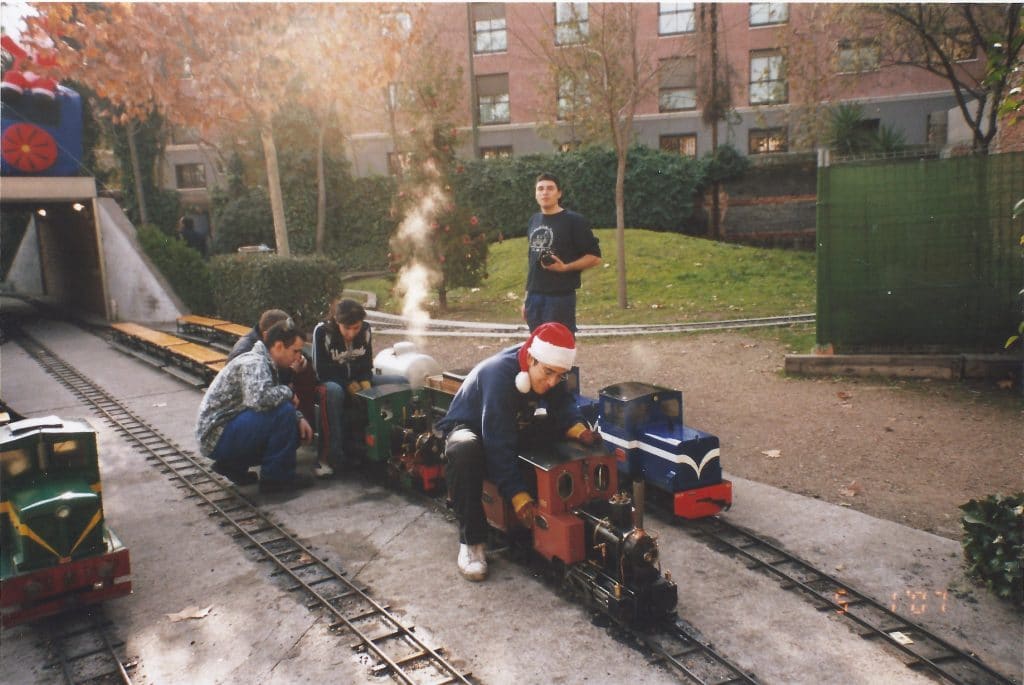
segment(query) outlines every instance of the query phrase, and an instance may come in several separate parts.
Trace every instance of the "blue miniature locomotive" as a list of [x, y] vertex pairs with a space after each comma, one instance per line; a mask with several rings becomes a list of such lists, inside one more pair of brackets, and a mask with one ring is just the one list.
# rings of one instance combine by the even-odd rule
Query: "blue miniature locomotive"
[[620, 473], [624, 480], [641, 480], [671, 496], [673, 513], [683, 518], [693, 519], [711, 516], [730, 506], [732, 501], [732, 483], [722, 478], [718, 437], [686, 426], [683, 421], [683, 401], [682, 392], [644, 383], [626, 382], [605, 387], [600, 391], [599, 408], [599, 431], [616, 456]]

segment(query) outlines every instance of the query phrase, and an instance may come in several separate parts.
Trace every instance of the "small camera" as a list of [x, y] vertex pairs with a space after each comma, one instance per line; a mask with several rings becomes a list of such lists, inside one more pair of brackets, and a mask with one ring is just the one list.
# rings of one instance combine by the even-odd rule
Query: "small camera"
[[555, 263], [555, 255], [550, 249], [546, 249], [541, 252], [538, 259], [538, 263], [542, 266], [549, 266]]

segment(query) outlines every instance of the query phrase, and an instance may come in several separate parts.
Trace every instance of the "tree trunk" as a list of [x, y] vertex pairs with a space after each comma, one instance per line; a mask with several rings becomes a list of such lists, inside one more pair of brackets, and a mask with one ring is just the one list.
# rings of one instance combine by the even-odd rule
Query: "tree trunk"
[[127, 122], [126, 131], [130, 162], [132, 169], [136, 199], [139, 213], [139, 219], [141, 224], [148, 224], [149, 220], [145, 197], [141, 170], [135, 136], [136, 127], [135, 122], [131, 120]]
[[617, 260], [618, 292], [618, 302], [620, 309], [628, 308], [626, 277], [626, 262], [624, 232], [624, 182], [626, 167], [627, 150], [624, 141], [617, 146], [617, 166], [615, 192]]
[[261, 125], [260, 133], [264, 151], [268, 185], [268, 191], [270, 198], [273, 220], [277, 253], [282, 256], [290, 256], [290, 252], [279, 172], [276, 148], [272, 129], [269, 123]]
[[324, 142], [326, 125], [325, 121], [320, 123], [318, 132], [317, 151], [317, 217], [315, 239], [315, 253], [324, 254], [326, 233], [326, 184], [324, 164]]

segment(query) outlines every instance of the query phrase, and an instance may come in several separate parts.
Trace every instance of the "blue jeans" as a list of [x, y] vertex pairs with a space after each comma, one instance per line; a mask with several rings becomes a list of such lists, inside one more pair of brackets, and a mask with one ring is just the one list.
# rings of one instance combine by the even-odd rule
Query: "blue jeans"
[[226, 424], [223, 432], [211, 456], [214, 461], [232, 470], [245, 471], [251, 466], [260, 465], [262, 480], [291, 480], [295, 478], [296, 464], [296, 452], [298, 445], [298, 423], [294, 406], [289, 400], [266, 412], [260, 412], [250, 409], [244, 411]]
[[576, 291], [563, 295], [556, 295], [528, 292], [524, 304], [527, 324], [531, 332], [543, 323], [552, 322], [562, 323], [573, 333], [577, 332], [576, 321]]
[[[346, 409], [347, 392], [345, 388], [333, 381], [323, 383], [321, 414], [321, 431], [326, 433], [327, 440], [326, 455], [328, 464], [339, 465], [345, 461], [344, 448], [346, 436], [345, 430], [347, 422], [343, 419]], [[375, 386], [393, 383], [408, 383], [406, 378], [398, 376], [373, 375], [370, 383]], [[350, 403], [349, 408], [355, 406]], [[364, 422], [366, 417], [361, 417]]]

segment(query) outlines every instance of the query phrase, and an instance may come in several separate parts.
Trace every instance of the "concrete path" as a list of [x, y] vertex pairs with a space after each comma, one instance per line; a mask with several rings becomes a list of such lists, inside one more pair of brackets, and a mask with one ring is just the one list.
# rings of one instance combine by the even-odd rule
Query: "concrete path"
[[[14, 342], [3, 344], [0, 392], [21, 413], [86, 417], [99, 430], [107, 518], [132, 551], [134, 594], [107, 605], [131, 656], [139, 659], [138, 680], [151, 683], [380, 683], [349, 648], [352, 638], [330, 634], [327, 620], [312, 613], [270, 579], [266, 565], [256, 562], [220, 527], [37, 366]], [[446, 514], [356, 478], [324, 482], [292, 499], [264, 500], [265, 506], [318, 550], [371, 588], [372, 594], [417, 627], [417, 632], [484, 683], [669, 683], [678, 681], [592, 624], [586, 612], [564, 600], [526, 570], [500, 557], [493, 559], [488, 582], [468, 584], [456, 573], [456, 530]], [[789, 549], [959, 645], [973, 649], [987, 664], [1021, 681], [1024, 634], [1023, 619], [962, 578], [958, 543], [750, 481], [734, 479], [736, 505], [726, 518], [773, 538]], [[781, 590], [776, 581], [748, 570], [742, 563], [716, 553], [661, 517], [648, 515], [647, 528], [660, 536], [663, 563], [680, 587], [679, 612], [724, 653], [766, 683], [934, 683], [906, 668], [893, 652], [858, 637], [851, 622]], [[63, 323], [45, 322], [29, 326], [30, 332], [182, 446], [195, 450], [193, 427], [201, 392], [107, 347], [103, 341]], [[26, 627], [5, 631], [0, 642], [0, 683], [50, 683], [58, 679], [38, 666], [44, 659]], [[205, 618], [172, 623], [167, 616], [190, 606], [213, 607]], [[299, 457], [307, 466], [313, 455], [305, 449]]]

